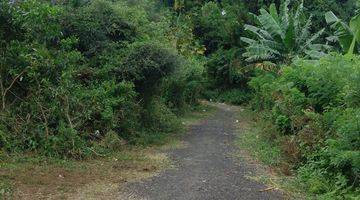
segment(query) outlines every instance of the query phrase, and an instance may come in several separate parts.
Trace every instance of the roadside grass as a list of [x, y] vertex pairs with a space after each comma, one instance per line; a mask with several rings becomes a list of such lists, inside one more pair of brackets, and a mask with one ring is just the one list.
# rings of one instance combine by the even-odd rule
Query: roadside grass
[[284, 171], [289, 170], [282, 156], [281, 148], [278, 143], [272, 141], [263, 134], [272, 130], [267, 130], [267, 124], [261, 120], [258, 119], [258, 115], [249, 109], [245, 108], [241, 108], [238, 113], [237, 136], [235, 143], [239, 148], [239, 150], [235, 156], [245, 161], [255, 168], [256, 173], [247, 178], [263, 183], [269, 187], [262, 192], [274, 190], [280, 190], [287, 199], [307, 199], [309, 198], [299, 186], [299, 182], [294, 176], [288, 175], [284, 175]]
[[[23, 155], [13, 156], [8, 158], [0, 164], [0, 182], [2, 187], [1, 191], [4, 190], [2, 197], [8, 199], [37, 199], [48, 198], [57, 199], [68, 198], [68, 194], [77, 193], [85, 187], [95, 181], [107, 184], [117, 184], [149, 177], [155, 174], [159, 171], [172, 165], [165, 154], [156, 151], [156, 148], [151, 147], [147, 148], [130, 148], [114, 153], [103, 158], [99, 158], [80, 161], [72, 160], [62, 160], [58, 159]], [[89, 192], [94, 191], [93, 187]]]
[[185, 144], [180, 140], [182, 134], [186, 132], [188, 126], [198, 123], [203, 119], [212, 115], [216, 109], [213, 106], [203, 103], [193, 111], [184, 114], [180, 119], [183, 129], [179, 130], [179, 134], [172, 134], [155, 138], [152, 146], [134, 146], [126, 145], [121, 151], [117, 151], [106, 155], [79, 161], [80, 160], [61, 159], [22, 154], [16, 155], [12, 155], [0, 154], [0, 199], [87, 199], [114, 199], [119, 197], [119, 190], [123, 183], [135, 181], [151, 177], [163, 170], [172, 167], [171, 161], [164, 152], [166, 150], [184, 147]]

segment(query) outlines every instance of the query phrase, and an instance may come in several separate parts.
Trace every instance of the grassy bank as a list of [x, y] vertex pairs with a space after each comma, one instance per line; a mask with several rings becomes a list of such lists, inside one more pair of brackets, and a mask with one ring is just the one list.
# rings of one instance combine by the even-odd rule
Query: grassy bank
[[269, 127], [269, 124], [261, 119], [258, 114], [247, 108], [243, 108], [239, 110], [237, 117], [239, 121], [237, 125], [237, 137], [235, 143], [240, 148], [236, 156], [250, 164], [256, 171], [255, 175], [248, 176], [250, 178], [268, 185], [268, 188], [261, 192], [265, 192], [273, 190], [279, 190], [284, 194], [285, 198], [292, 199], [305, 199], [310, 198], [303, 189], [294, 175], [292, 170], [285, 164], [282, 149], [278, 142], [275, 142], [269, 138], [268, 133], [272, 131]]

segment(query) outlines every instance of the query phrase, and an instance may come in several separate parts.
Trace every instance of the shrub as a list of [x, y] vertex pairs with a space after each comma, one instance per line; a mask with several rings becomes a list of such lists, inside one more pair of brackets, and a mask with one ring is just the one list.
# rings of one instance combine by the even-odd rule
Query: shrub
[[184, 97], [186, 105], [195, 103], [201, 83], [200, 78], [202, 63], [193, 62], [191, 53], [185, 58], [180, 56], [169, 41], [171, 36], [170, 17], [167, 12], [156, 8], [155, 4], [145, 1], [135, 5], [125, 1], [117, 2], [102, 0], [80, 3], [73, 7], [64, 2], [55, 6], [43, 1], [28, 0], [9, 4], [7, 0], [0, 2], [0, 19], [4, 19], [0, 35], [1, 54], [0, 83], [1, 102], [0, 115], [0, 152], [23, 152], [30, 151], [49, 156], [76, 158], [80, 159], [93, 154], [98, 150], [107, 152], [117, 149], [122, 140], [134, 141], [152, 132], [168, 134], [179, 129], [176, 116], [166, 105], [162, 97], [166, 89], [164, 81], [181, 68], [196, 63], [196, 67], [190, 68], [180, 80], [172, 79], [177, 84], [183, 85], [179, 95]]
[[228, 49], [235, 46], [240, 42], [239, 38], [242, 28], [241, 28], [243, 23], [241, 18], [239, 17], [243, 9], [242, 4], [234, 4], [224, 3], [222, 6], [215, 2], [211, 1], [204, 4], [201, 8], [196, 19], [195, 30], [196, 35], [200, 38], [201, 42], [205, 45], [206, 49], [206, 54], [210, 54], [221, 48]]
[[236, 105], [241, 105], [247, 103], [251, 97], [249, 92], [247, 91], [242, 90], [238, 89], [229, 89], [231, 90], [226, 90], [220, 93], [218, 97], [218, 100], [223, 102], [230, 103]]
[[143, 128], [137, 133], [136, 137], [132, 137], [129, 141], [134, 144], [140, 145], [159, 144], [163, 144], [169, 136], [174, 136], [174, 133], [178, 133], [182, 130], [181, 124], [179, 120], [176, 116], [164, 103], [161, 99], [155, 97], [151, 102], [147, 108], [142, 114], [142, 118]]
[[[360, 162], [359, 145], [359, 108], [357, 103], [359, 100], [354, 88], [358, 87], [356, 81], [359, 77], [359, 71], [358, 67], [360, 59], [358, 56], [346, 56], [333, 54], [316, 61], [296, 61], [292, 66], [286, 67], [276, 74], [264, 72], [251, 80], [250, 85], [255, 93], [253, 101], [254, 108], [270, 110], [271, 114], [269, 118], [276, 126], [279, 135], [285, 135], [285, 141], [291, 141], [283, 151], [288, 160], [299, 172], [298, 176], [305, 184], [307, 189], [325, 199], [336, 197], [345, 198], [358, 195]], [[293, 150], [289, 149], [291, 145]]]
[[250, 67], [248, 68], [242, 65], [243, 64], [239, 57], [241, 53], [238, 48], [234, 48], [229, 50], [220, 49], [215, 52], [208, 57], [208, 60], [205, 66], [206, 67], [208, 83], [209, 84], [209, 88], [226, 89], [233, 87], [242, 88], [246, 88], [246, 85], [249, 78], [248, 78], [252, 71]]
[[346, 109], [343, 113], [335, 122], [335, 130], [336, 134], [335, 138], [328, 139], [329, 148], [330, 164], [345, 176], [348, 184], [356, 186], [360, 186], [360, 182], [358, 178], [360, 175], [360, 141], [359, 137], [360, 133], [360, 111], [357, 107], [357, 109]]
[[[85, 55], [89, 57], [94, 56], [99, 53], [105, 48], [111, 44], [115, 44], [118, 42], [130, 42], [134, 40], [138, 33], [136, 31], [136, 25], [132, 23], [133, 19], [125, 18], [123, 13], [124, 9], [115, 4], [105, 0], [97, 0], [91, 2], [88, 4], [75, 9], [71, 9], [66, 13], [63, 16], [62, 24], [64, 28], [64, 32], [65, 36], [74, 36], [79, 39], [78, 48]], [[121, 6], [127, 7], [125, 4]]]
[[124, 147], [126, 143], [123, 139], [119, 137], [118, 133], [117, 133], [113, 131], [109, 131], [109, 132], [105, 134], [105, 135], [102, 139], [100, 143], [100, 146], [108, 150], [114, 151], [116, 150], [120, 150]]
[[176, 113], [180, 114], [186, 111], [188, 106], [198, 106], [198, 100], [203, 92], [204, 88], [203, 86], [204, 80], [203, 76], [204, 74], [204, 70], [203, 61], [199, 60], [197, 57], [182, 64], [182, 67], [176, 70], [174, 74], [166, 78], [164, 86], [164, 91], [162, 95], [167, 105]]
[[271, 73], [261, 72], [257, 71], [257, 76], [253, 77], [249, 83], [250, 88], [253, 90], [253, 97], [251, 101], [250, 102], [251, 107], [258, 110], [268, 109], [272, 108], [274, 104], [273, 95], [273, 88], [275, 84], [275, 81], [277, 77], [276, 74]]
[[168, 49], [163, 48], [156, 44], [138, 44], [133, 47], [125, 59], [121, 66], [116, 69], [116, 72], [119, 78], [119, 79], [123, 79], [133, 81], [136, 89], [141, 95], [142, 100], [144, 105], [147, 106], [150, 102], [152, 97], [159, 93], [159, 91], [163, 78], [173, 73], [175, 69], [180, 67], [180, 62], [178, 57], [175, 52]]

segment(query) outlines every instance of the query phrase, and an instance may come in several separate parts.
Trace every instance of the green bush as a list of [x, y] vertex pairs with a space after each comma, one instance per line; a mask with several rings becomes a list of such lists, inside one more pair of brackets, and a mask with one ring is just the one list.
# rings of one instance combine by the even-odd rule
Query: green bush
[[75, 9], [71, 9], [63, 16], [62, 24], [64, 27], [64, 34], [67, 36], [76, 36], [79, 40], [78, 49], [87, 56], [93, 56], [101, 51], [109, 45], [117, 42], [126, 41], [126, 42], [133, 41], [137, 34], [135, 25], [128, 19], [124, 18], [122, 11], [125, 9], [119, 9], [117, 5], [115, 5], [109, 1], [103, 0], [96, 0], [87, 5]]
[[163, 144], [169, 136], [174, 136], [174, 133], [178, 133], [182, 130], [181, 124], [179, 120], [176, 116], [165, 104], [161, 99], [157, 98], [152, 100], [147, 109], [143, 111], [142, 116], [143, 128], [137, 133], [137, 137], [132, 137], [129, 141], [134, 144], [140, 145], [159, 144]]
[[243, 22], [241, 17], [240, 17], [243, 11], [243, 5], [238, 3], [234, 4], [223, 2], [225, 3], [221, 5], [215, 2], [211, 1], [204, 4], [200, 9], [197, 15], [195, 26], [196, 34], [199, 38], [202, 44], [204, 44], [206, 48], [206, 53], [208, 54], [212, 53], [221, 48], [228, 49], [235, 46], [240, 43], [240, 35], [242, 28]]
[[329, 146], [330, 160], [331, 165], [343, 174], [347, 179], [347, 183], [359, 186], [360, 181], [359, 181], [358, 177], [360, 177], [360, 141], [359, 137], [360, 131], [360, 109], [359, 108], [355, 109], [346, 109], [340, 117], [336, 119], [334, 127], [335, 127], [336, 137], [331, 139], [327, 140]]
[[253, 91], [253, 97], [251, 101], [250, 102], [251, 107], [258, 110], [271, 109], [274, 105], [273, 94], [273, 90], [275, 85], [274, 83], [277, 77], [276, 74], [259, 71], [257, 71], [257, 75], [250, 80], [249, 85], [250, 87]]
[[168, 107], [172, 109], [176, 113], [181, 114], [185, 111], [188, 110], [188, 106], [198, 106], [198, 100], [203, 92], [204, 88], [203, 84], [205, 80], [203, 79], [204, 73], [204, 68], [203, 61], [197, 58], [195, 58], [185, 63], [171, 76], [167, 77], [167, 78], [164, 84], [164, 91], [162, 96]]
[[162, 47], [156, 44], [140, 44], [135, 46], [134, 46], [124, 60], [121, 66], [116, 69], [119, 79], [123, 79], [133, 81], [135, 84], [136, 90], [141, 94], [145, 104], [147, 104], [151, 101], [151, 97], [159, 93], [158, 90], [160, 89], [161, 81], [164, 77], [168, 76], [175, 71], [175, 69], [180, 67], [180, 62], [178, 57], [176, 53]]
[[241, 105], [247, 103], [251, 97], [249, 91], [246, 91], [238, 89], [229, 89], [231, 90], [226, 90], [220, 93], [217, 99], [222, 102], [230, 103], [236, 105]]
[[[73, 4], [65, 2], [55, 5], [42, 1], [27, 0], [14, 3], [1, 0], [0, 9], [1, 29], [0, 34], [1, 55], [0, 82], [1, 105], [0, 112], [0, 150], [6, 152], [24, 152], [31, 151], [48, 156], [81, 158], [95, 154], [97, 150], [106, 152], [114, 150], [122, 143], [116, 140], [134, 141], [154, 132], [166, 135], [179, 129], [176, 116], [169, 108], [170, 102], [176, 103], [174, 99], [165, 102], [164, 95], [169, 89], [165, 82], [170, 79], [176, 84], [181, 85], [182, 90], [171, 89], [184, 97], [183, 105], [179, 107], [179, 114], [186, 105], [195, 104], [201, 85], [202, 63], [193, 61], [195, 55], [187, 52], [186, 57], [181, 56], [169, 40], [173, 37], [170, 13], [158, 7], [153, 2], [143, 1], [133, 4], [126, 1], [114, 1], [100, 0]], [[184, 71], [181, 79], [171, 78], [175, 71]], [[197, 65], [186, 71], [193, 63]], [[109, 143], [108, 138], [115, 141]]]
[[125, 147], [126, 142], [121, 138], [119, 136], [116, 132], [112, 131], [107, 132], [105, 135], [102, 139], [100, 143], [100, 146], [108, 150], [114, 151], [116, 150], [120, 150]]
[[300, 155], [288, 161], [299, 171], [298, 175], [307, 190], [325, 199], [337, 197], [346, 198], [358, 194], [359, 183], [360, 157], [359, 151], [360, 143], [359, 118], [360, 114], [358, 104], [359, 98], [357, 94], [358, 80], [360, 76], [359, 69], [360, 56], [346, 56], [333, 54], [316, 61], [297, 60], [290, 67], [285, 67], [278, 73], [263, 72], [251, 80], [250, 85], [254, 91], [253, 106], [256, 109], [270, 110], [271, 114], [269, 118], [276, 125], [278, 133], [292, 141], [291, 146], [287, 145], [283, 146], [283, 153], [290, 157], [295, 155], [290, 149], [295, 147], [300, 150]]
[[206, 65], [205, 64], [206, 69], [209, 88], [214, 89], [214, 88], [221, 89], [227, 89], [233, 87], [242, 88], [240, 89], [246, 88], [249, 78], [252, 72], [252, 68], [243, 66], [242, 60], [238, 58], [241, 54], [239, 49], [235, 48], [228, 50], [220, 49], [215, 52], [209, 56]]

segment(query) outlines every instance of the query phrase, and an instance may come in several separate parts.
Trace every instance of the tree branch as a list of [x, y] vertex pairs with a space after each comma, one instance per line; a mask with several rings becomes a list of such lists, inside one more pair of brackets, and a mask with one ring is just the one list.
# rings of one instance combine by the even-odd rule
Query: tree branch
[[7, 87], [4, 91], [3, 89], [3, 85], [1, 81], [2, 93], [2, 107], [4, 111], [5, 107], [5, 102], [6, 98], [5, 100], [8, 91], [11, 89], [16, 82], [26, 71], [26, 69], [25, 69], [14, 78], [9, 86], [10, 87]]

